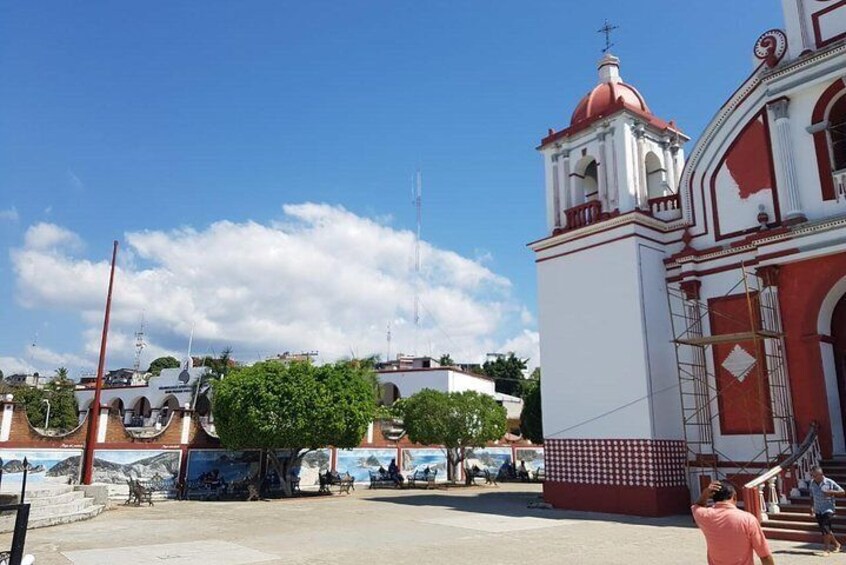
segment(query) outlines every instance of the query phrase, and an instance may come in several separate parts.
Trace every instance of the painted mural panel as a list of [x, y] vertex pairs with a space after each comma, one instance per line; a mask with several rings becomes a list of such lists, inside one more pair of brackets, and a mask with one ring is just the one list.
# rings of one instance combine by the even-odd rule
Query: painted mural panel
[[[331, 449], [324, 448], [307, 453], [302, 459], [300, 464], [293, 472], [300, 480], [300, 488], [306, 490], [312, 488], [316, 489], [319, 488], [319, 475], [328, 471], [331, 469]], [[267, 475], [267, 483], [268, 487], [271, 491], [282, 490], [275, 473], [268, 464]]]
[[516, 458], [515, 465], [519, 467], [523, 461], [524, 462], [527, 470], [532, 473], [544, 467], [544, 451], [543, 447], [528, 447], [526, 448], [516, 448], [515, 451]]
[[728, 148], [712, 178], [712, 203], [714, 207], [714, 221], [717, 238], [726, 237], [758, 227], [758, 214], [762, 211], [767, 214], [770, 222], [778, 221], [779, 217], [775, 196], [775, 184], [769, 134], [766, 115], [762, 112], [749, 122], [741, 131]]
[[179, 474], [181, 455], [179, 450], [96, 450], [94, 455], [93, 474], [93, 482], [121, 487], [115, 490], [110, 488], [110, 492], [117, 492], [128, 491], [127, 482], [129, 478], [148, 481], [155, 480], [165, 487], [163, 490], [174, 490]]
[[260, 474], [261, 455], [260, 451], [199, 450], [190, 450], [188, 457], [188, 464], [186, 474], [187, 481], [221, 482], [227, 485], [235, 483], [246, 483], [252, 481]]
[[338, 450], [335, 468], [339, 473], [347, 472], [354, 477], [356, 482], [369, 482], [369, 471], [376, 471], [381, 467], [387, 469], [391, 461], [397, 457], [397, 449], [379, 449], [357, 448], [348, 450]]
[[20, 489], [24, 468], [23, 461], [26, 457], [29, 469], [27, 480], [27, 485], [37, 485], [49, 483], [66, 484], [71, 482], [77, 483], [79, 479], [82, 451], [77, 449], [37, 450], [19, 450], [1, 449], [0, 454], [3, 469], [2, 486], [2, 492], [16, 492]]
[[510, 447], [495, 447], [491, 448], [467, 448], [466, 453], [465, 466], [471, 468], [475, 466], [483, 470], [487, 470], [496, 474], [505, 463], [511, 463], [512, 459], [512, 451]]
[[407, 477], [417, 471], [421, 472], [427, 468], [433, 471], [437, 470], [437, 481], [447, 481], [447, 461], [445, 452], [441, 449], [435, 448], [412, 448], [412, 449], [402, 449], [402, 471]]

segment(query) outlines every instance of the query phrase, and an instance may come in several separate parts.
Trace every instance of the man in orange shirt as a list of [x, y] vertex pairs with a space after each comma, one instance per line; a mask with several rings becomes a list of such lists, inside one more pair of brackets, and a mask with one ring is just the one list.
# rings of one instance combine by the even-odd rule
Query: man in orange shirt
[[[763, 565], [774, 565], [774, 560], [760, 525], [753, 515], [737, 508], [737, 492], [733, 485], [727, 481], [718, 481], [712, 483], [704, 490], [695, 504], [691, 507], [694, 519], [706, 538], [709, 565], [754, 565], [753, 551], [758, 555]], [[715, 504], [709, 508], [708, 503], [712, 498]]]

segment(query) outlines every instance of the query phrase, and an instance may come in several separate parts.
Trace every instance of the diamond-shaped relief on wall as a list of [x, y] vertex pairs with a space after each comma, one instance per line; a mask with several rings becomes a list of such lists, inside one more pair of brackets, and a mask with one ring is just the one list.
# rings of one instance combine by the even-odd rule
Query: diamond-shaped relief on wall
[[741, 382], [743, 382], [755, 365], [756, 359], [742, 347], [738, 343], [727, 356], [721, 365], [722, 367]]

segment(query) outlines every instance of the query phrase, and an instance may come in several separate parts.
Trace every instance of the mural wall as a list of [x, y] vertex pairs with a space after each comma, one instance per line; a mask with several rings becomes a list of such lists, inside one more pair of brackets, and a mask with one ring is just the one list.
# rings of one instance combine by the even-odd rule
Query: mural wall
[[541, 447], [531, 447], [527, 448], [515, 448], [515, 465], [519, 467], [523, 461], [524, 462], [527, 470], [532, 473], [544, 467], [544, 449]]
[[163, 491], [174, 492], [179, 475], [181, 454], [179, 450], [150, 450], [95, 450], [93, 466], [93, 483], [110, 484], [110, 495], [117, 496], [128, 493], [127, 479], [131, 478], [138, 480], [156, 480], [162, 487]]
[[447, 481], [447, 460], [444, 450], [436, 448], [411, 448], [402, 450], [402, 464], [401, 468], [404, 475], [409, 476], [417, 471], [421, 472], [428, 467], [432, 471], [437, 470], [437, 481]]
[[490, 448], [470, 448], [466, 450], [466, 458], [463, 465], [470, 468], [476, 466], [483, 470], [487, 470], [495, 474], [497, 473], [502, 465], [506, 463], [511, 463], [512, 459], [512, 449], [509, 447], [492, 447]]
[[77, 449], [37, 450], [15, 450], [1, 449], [0, 454], [3, 472], [2, 483], [2, 492], [18, 492], [20, 488], [24, 469], [23, 461], [26, 457], [29, 468], [27, 479], [27, 485], [35, 485], [47, 483], [67, 484], [71, 482], [75, 483], [79, 482], [82, 451]]
[[397, 457], [397, 449], [379, 449], [357, 448], [348, 450], [337, 450], [336, 455], [336, 463], [335, 468], [338, 472], [343, 473], [347, 472], [354, 477], [356, 482], [369, 483], [369, 471], [376, 471], [381, 467], [387, 469], [391, 461]]
[[191, 482], [197, 481], [215, 483], [220, 482], [227, 486], [235, 486], [253, 481], [260, 474], [261, 460], [261, 453], [257, 451], [238, 451], [203, 449], [189, 451], [186, 475], [186, 481]]

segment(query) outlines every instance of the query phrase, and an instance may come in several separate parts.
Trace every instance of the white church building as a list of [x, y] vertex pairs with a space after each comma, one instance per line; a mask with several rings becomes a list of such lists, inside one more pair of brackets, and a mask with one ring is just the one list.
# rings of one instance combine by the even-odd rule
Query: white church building
[[576, 104], [568, 126], [548, 133], [539, 144], [546, 174], [547, 236], [530, 244], [537, 264], [546, 468], [545, 499], [557, 507], [645, 515], [684, 513], [703, 482], [727, 477], [742, 484], [794, 453], [816, 422], [823, 457], [846, 453], [844, 426], [846, 394], [846, 44], [846, 1], [783, 0], [784, 29], [765, 32], [751, 46], [757, 66], [716, 112], [699, 139], [692, 145], [678, 125], [660, 118], [638, 89], [623, 80], [620, 61], [609, 53], [599, 61], [597, 84]]

